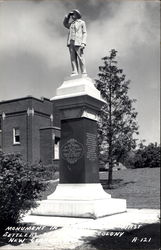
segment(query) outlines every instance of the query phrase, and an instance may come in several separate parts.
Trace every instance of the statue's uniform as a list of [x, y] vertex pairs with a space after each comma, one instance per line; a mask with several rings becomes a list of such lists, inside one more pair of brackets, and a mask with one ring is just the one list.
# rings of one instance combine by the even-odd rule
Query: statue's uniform
[[63, 23], [65, 27], [69, 29], [68, 37], [67, 41], [67, 45], [69, 48], [71, 60], [72, 70], [72, 74], [77, 74], [78, 72], [78, 65], [79, 63], [81, 73], [84, 74], [86, 74], [85, 60], [84, 55], [84, 51], [81, 47], [82, 44], [86, 45], [86, 39], [87, 35], [86, 26], [84, 21], [80, 19], [74, 20], [76, 21], [69, 22], [69, 17], [67, 16], [66, 15]]

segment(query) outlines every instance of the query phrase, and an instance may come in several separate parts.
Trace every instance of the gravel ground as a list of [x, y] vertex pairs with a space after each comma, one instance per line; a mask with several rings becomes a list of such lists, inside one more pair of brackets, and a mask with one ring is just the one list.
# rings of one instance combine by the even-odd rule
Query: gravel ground
[[[159, 217], [160, 211], [156, 209], [128, 209], [127, 212], [120, 214], [105, 217], [94, 220], [93, 219], [71, 218], [60, 217], [38, 216], [28, 215], [24, 218], [23, 223], [27, 223], [27, 225], [31, 225], [49, 227], [53, 227], [49, 230], [45, 230], [38, 233], [34, 240], [27, 243], [21, 244], [7, 244], [2, 246], [1, 249], [11, 249], [15, 250], [22, 249], [39, 249], [66, 250], [70, 249], [85, 250], [105, 249], [108, 247], [109, 241], [110, 239], [110, 247], [113, 241], [115, 248], [114, 249], [122, 249], [119, 242], [131, 241], [128, 246], [128, 250], [135, 248], [130, 248], [130, 245], [134, 246], [132, 240], [137, 237], [140, 244], [147, 249], [153, 249], [148, 247], [152, 246], [151, 243], [158, 248], [158, 243], [154, 234], [150, 237], [146, 230], [141, 235], [139, 239], [138, 235], [137, 230], [143, 230], [145, 226], [149, 226], [154, 224], [159, 223]], [[150, 242], [140, 242], [142, 238], [148, 238], [145, 240]], [[126, 232], [133, 232], [130, 238]], [[100, 240], [105, 238], [106, 235], [106, 240], [105, 240], [99, 244]], [[57, 230], [52, 230], [54, 226]], [[118, 248], [116, 247], [118, 241]], [[112, 248], [107, 248], [108, 249], [112, 249]]]

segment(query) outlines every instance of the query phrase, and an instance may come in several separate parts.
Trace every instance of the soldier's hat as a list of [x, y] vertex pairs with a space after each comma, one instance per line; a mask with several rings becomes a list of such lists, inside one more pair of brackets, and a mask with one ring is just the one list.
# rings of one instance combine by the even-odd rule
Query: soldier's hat
[[82, 17], [81, 12], [80, 14], [79, 10], [75, 9], [71, 11], [76, 14], [79, 19]]

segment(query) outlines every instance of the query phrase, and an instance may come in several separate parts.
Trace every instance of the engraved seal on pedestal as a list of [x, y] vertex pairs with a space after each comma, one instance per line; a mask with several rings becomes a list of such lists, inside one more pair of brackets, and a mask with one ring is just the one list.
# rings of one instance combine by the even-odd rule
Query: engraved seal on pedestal
[[69, 164], [73, 164], [77, 163], [77, 162], [83, 155], [83, 145], [76, 140], [77, 139], [72, 138], [68, 140], [61, 148], [61, 154], [62, 158], [68, 162]]

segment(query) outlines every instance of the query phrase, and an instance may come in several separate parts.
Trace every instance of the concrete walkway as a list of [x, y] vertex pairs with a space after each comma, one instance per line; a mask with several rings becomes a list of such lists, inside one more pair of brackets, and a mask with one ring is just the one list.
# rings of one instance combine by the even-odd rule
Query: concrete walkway
[[[150, 224], [159, 222], [160, 210], [156, 209], [128, 209], [126, 213], [118, 214], [97, 219], [96, 220], [83, 218], [70, 218], [60, 217], [40, 216], [28, 215], [24, 217], [23, 222], [27, 223], [28, 225], [32, 224], [36, 226], [52, 227], [51, 229], [44, 233], [38, 234], [33, 242], [27, 243], [22, 244], [17, 246], [9, 245], [9, 244], [2, 247], [1, 249], [35, 249], [44, 249], [60, 250], [75, 249], [97, 249], [95, 248], [81, 247], [84, 243], [84, 239], [88, 237], [95, 237], [102, 234], [104, 230], [116, 230], [113, 232], [113, 236], [122, 237], [123, 230], [127, 230], [140, 228], [144, 224]], [[117, 235], [115, 235], [115, 231], [117, 231]], [[57, 227], [61, 227], [58, 230]], [[53, 230], [55, 226], [55, 230]]]

